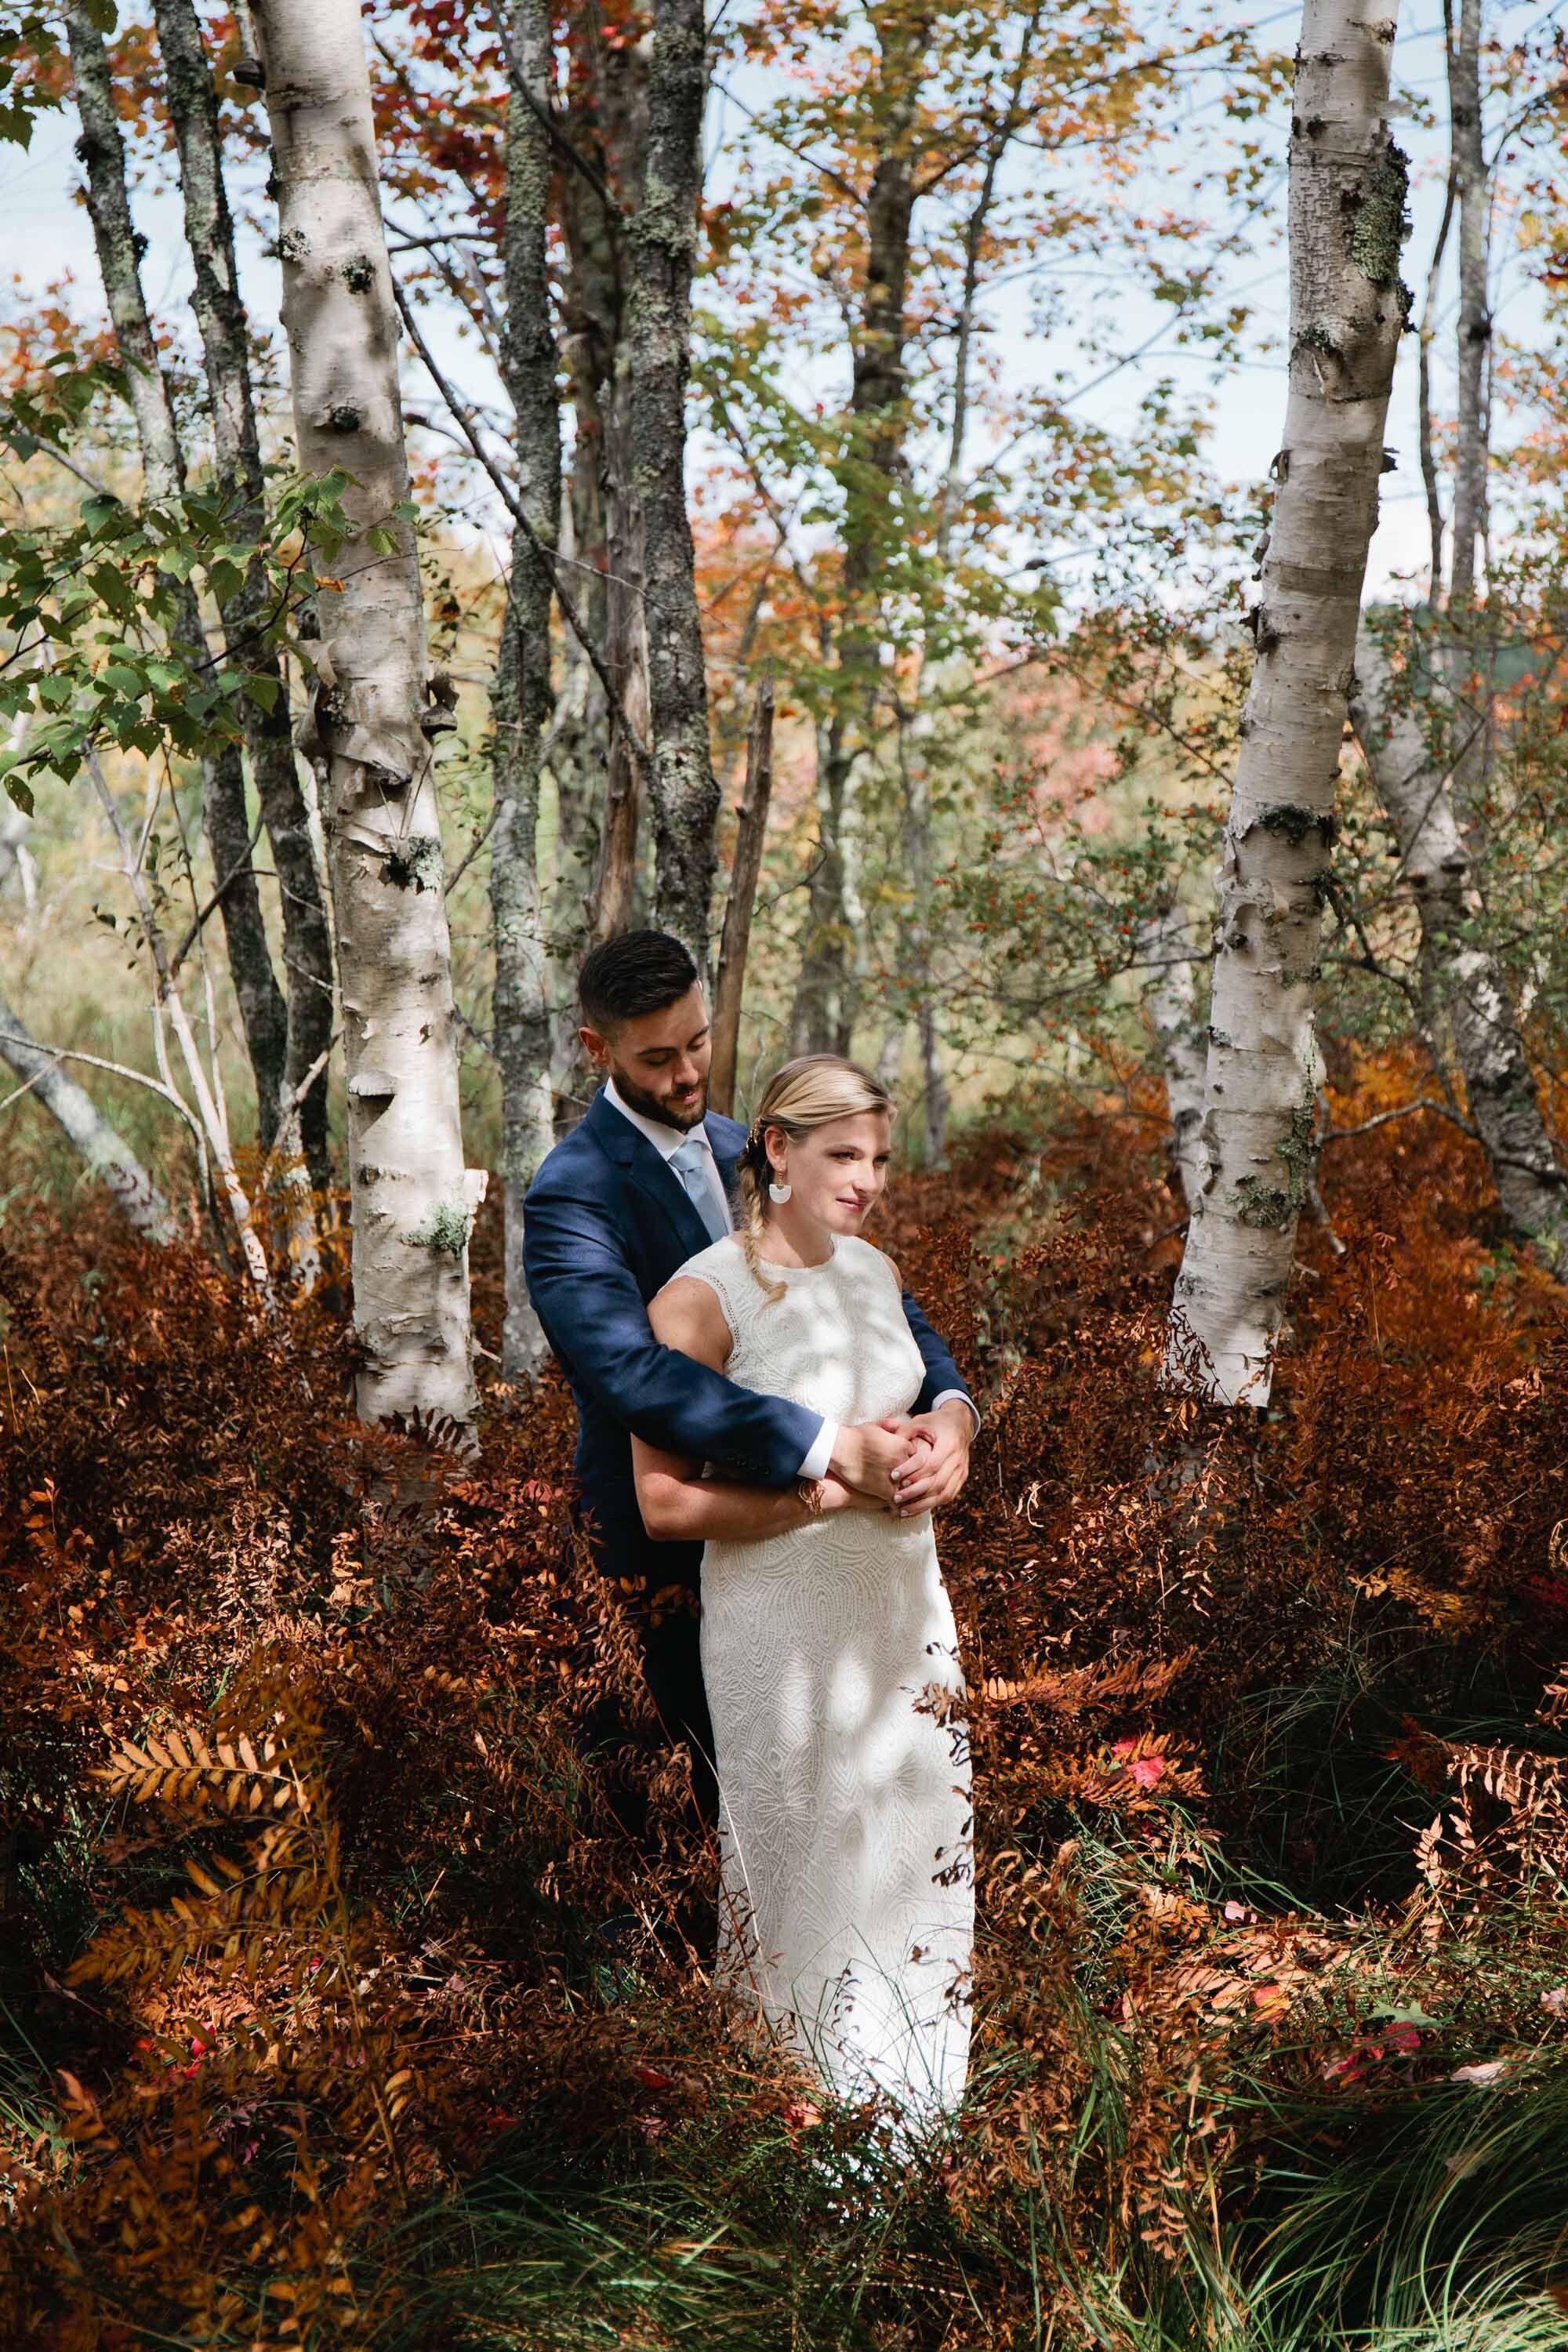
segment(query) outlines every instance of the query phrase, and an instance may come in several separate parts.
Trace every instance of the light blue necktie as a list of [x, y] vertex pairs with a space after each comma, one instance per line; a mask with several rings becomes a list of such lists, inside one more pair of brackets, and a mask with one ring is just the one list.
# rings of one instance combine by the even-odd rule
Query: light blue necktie
[[724, 1237], [731, 1230], [717, 1192], [714, 1165], [704, 1138], [693, 1134], [671, 1157], [668, 1164], [674, 1171], [700, 1216], [711, 1242]]

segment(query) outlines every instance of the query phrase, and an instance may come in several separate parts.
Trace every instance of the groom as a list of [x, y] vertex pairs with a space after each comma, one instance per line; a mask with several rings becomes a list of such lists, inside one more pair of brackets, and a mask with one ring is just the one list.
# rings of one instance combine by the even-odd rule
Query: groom
[[675, 938], [644, 929], [618, 936], [591, 951], [580, 973], [581, 1040], [606, 1082], [579, 1126], [547, 1156], [524, 1202], [524, 1267], [531, 1300], [577, 1400], [580, 1430], [576, 1465], [603, 1570], [651, 1597], [638, 1613], [648, 1687], [668, 1736], [688, 1741], [698, 1800], [707, 1819], [716, 1811], [711, 1731], [700, 1670], [696, 1612], [701, 1545], [652, 1542], [642, 1527], [633, 1477], [629, 1432], [673, 1454], [717, 1464], [749, 1482], [782, 1488], [832, 1473], [908, 1515], [941, 1507], [962, 1489], [978, 1417], [945, 1347], [906, 1293], [904, 1309], [927, 1370], [911, 1429], [837, 1425], [792, 1402], [749, 1391], [653, 1339], [645, 1306], [686, 1261], [733, 1227], [728, 1189], [747, 1133], [739, 1123], [706, 1110], [712, 1036], [693, 960]]

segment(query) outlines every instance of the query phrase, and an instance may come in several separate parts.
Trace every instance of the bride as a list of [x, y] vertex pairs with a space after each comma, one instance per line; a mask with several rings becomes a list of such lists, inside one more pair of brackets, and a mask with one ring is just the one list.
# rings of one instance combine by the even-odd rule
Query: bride
[[[916, 1705], [928, 1685], [963, 1694], [952, 1612], [940, 1574], [930, 1516], [903, 1517], [832, 1478], [791, 1494], [732, 1484], [633, 1438], [638, 1500], [651, 1537], [706, 1540], [701, 1570], [701, 1662], [715, 1731], [721, 1880], [718, 1980], [752, 2000], [841, 2098], [886, 2094], [912, 2123], [958, 2105], [967, 2067], [973, 1896], [970, 1855], [970, 1776], [962, 1727]], [[850, 1423], [904, 1414], [917, 1399], [925, 1370], [904, 1316], [899, 1271], [860, 1232], [886, 1183], [893, 1107], [886, 1088], [849, 1060], [817, 1054], [789, 1062], [768, 1084], [740, 1162], [738, 1230], [689, 1260], [648, 1307], [655, 1337], [739, 1381]]]

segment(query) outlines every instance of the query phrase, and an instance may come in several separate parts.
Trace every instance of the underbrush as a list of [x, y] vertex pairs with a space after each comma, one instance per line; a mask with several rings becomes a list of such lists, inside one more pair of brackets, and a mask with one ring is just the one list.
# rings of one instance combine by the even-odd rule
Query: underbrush
[[572, 1521], [567, 1401], [489, 1398], [479, 1463], [437, 1476], [416, 1443], [348, 1420], [346, 1336], [323, 1307], [268, 1326], [203, 1255], [135, 1251], [100, 1218], [6, 1224], [0, 1672], [0, 2159], [11, 2224], [0, 2253], [0, 2342], [67, 2352], [100, 2347], [831, 2347], [1501, 2352], [1568, 2345], [1567, 1569], [1562, 1296], [1475, 1241], [1485, 1210], [1465, 1147], [1424, 1121], [1378, 1129], [1334, 1163], [1329, 1234], [1307, 1227], [1291, 1345], [1267, 1418], [1215, 1422], [1157, 1389], [1176, 1212], [1135, 1120], [1100, 1119], [1034, 1141], [981, 1137], [953, 1175], [910, 1181], [888, 1239], [980, 1391], [987, 1414], [968, 1491], [939, 1530], [971, 1680], [980, 1927], [973, 2096], [946, 2144], [897, 2161], [877, 2114], [832, 2111], [784, 2058], [730, 2032], [705, 1982], [712, 1861], [691, 1825], [684, 1769], [651, 1738], [624, 1595], [599, 1580]]

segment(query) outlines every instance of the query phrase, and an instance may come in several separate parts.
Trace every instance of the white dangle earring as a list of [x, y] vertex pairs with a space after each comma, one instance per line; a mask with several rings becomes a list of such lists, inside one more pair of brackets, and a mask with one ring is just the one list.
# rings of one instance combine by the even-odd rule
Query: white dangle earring
[[787, 1202], [792, 1196], [792, 1186], [786, 1181], [781, 1183], [774, 1181], [769, 1182], [768, 1192], [771, 1201], [777, 1205], [782, 1205]]

